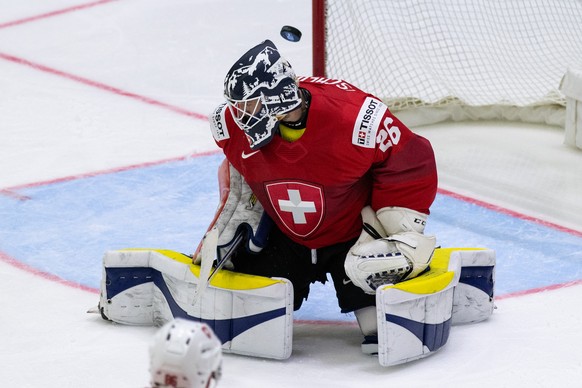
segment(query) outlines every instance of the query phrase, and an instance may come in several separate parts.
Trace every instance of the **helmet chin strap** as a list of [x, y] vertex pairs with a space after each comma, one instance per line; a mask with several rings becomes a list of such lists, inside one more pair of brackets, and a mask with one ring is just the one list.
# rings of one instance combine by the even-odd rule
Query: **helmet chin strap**
[[307, 120], [307, 116], [311, 100], [311, 94], [305, 89], [299, 88], [299, 94], [301, 99], [301, 103], [299, 107], [290, 112], [286, 115], [280, 120], [282, 124], [286, 127], [290, 129], [300, 130], [305, 129]]
[[307, 118], [311, 97], [310, 93], [304, 89], [299, 89], [300, 96], [302, 100], [300, 106], [294, 110], [297, 113], [298, 119], [294, 121], [288, 120], [286, 116], [278, 125], [280, 137], [289, 142], [293, 142], [299, 140], [304, 135], [306, 128]]

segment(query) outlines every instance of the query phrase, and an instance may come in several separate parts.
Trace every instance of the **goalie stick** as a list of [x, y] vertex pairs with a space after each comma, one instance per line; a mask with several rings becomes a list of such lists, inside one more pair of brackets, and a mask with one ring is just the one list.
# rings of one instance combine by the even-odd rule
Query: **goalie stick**
[[199, 278], [199, 284], [195, 291], [195, 294], [193, 298], [193, 305], [197, 304], [210, 282], [211, 278], [210, 278], [212, 267], [217, 250], [218, 238], [218, 229], [215, 227], [209, 230], [203, 238], [201, 250], [201, 258]]
[[208, 284], [217, 272], [224, 267], [224, 266], [229, 260], [233, 254], [244, 240], [244, 236], [243, 233], [237, 233], [233, 241], [230, 245], [229, 250], [221, 257], [216, 260], [216, 264], [212, 270], [209, 274], [208, 279]]
[[[222, 269], [241, 245], [248, 237], [249, 241], [249, 245], [252, 242], [256, 249], [262, 249], [266, 243], [268, 234], [273, 224], [273, 222], [269, 216], [264, 212], [255, 231], [254, 238], [246, 235], [244, 230], [238, 230], [235, 235], [234, 239], [228, 245], [228, 249], [221, 258], [220, 256], [216, 259], [216, 265], [211, 269], [206, 268], [204, 274], [208, 273], [207, 279], [205, 287], [209, 284], [218, 271]], [[201, 251], [202, 256], [201, 261], [201, 266], [200, 279], [203, 275], [202, 266], [202, 262], [204, 259], [204, 247]], [[253, 252], [258, 253], [258, 251], [256, 250]], [[215, 243], [215, 251], [217, 246]]]
[[[221, 257], [215, 260], [214, 258], [217, 251], [218, 237], [218, 231], [216, 227], [213, 227], [205, 236], [202, 242], [201, 253], [200, 273], [199, 275], [200, 283], [193, 298], [193, 304], [196, 304], [218, 271], [223, 268], [225, 264], [229, 261], [231, 257], [244, 240], [244, 233], [238, 233], [230, 246], [229, 250]], [[212, 265], [216, 260], [216, 265]]]

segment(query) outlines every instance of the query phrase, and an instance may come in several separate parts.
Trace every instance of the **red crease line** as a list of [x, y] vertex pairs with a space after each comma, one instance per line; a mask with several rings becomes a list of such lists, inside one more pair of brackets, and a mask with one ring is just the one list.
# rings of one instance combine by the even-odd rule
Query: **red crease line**
[[531, 222], [579, 237], [582, 237], [582, 232], [577, 230], [573, 229], [547, 221], [520, 213], [500, 206], [491, 204], [477, 199], [462, 195], [454, 192], [439, 188], [437, 193], [444, 195], [470, 203], [501, 213], [520, 219]]
[[531, 289], [510, 293], [495, 297], [495, 300], [501, 300], [516, 297], [541, 293], [570, 287], [578, 285], [582, 285], [582, 278], [577, 280], [571, 281], [563, 283], [557, 284]]
[[21, 201], [26, 201], [31, 199], [31, 197], [24, 195], [22, 195], [18, 193], [8, 189], [4, 189], [0, 190], [0, 195], [11, 198]]
[[[37, 269], [21, 262], [13, 258], [0, 250], [0, 260], [23, 271], [42, 278], [46, 280], [58, 283], [70, 287], [95, 294], [99, 294], [100, 290], [95, 288], [85, 286], [81, 284], [65, 280], [57, 276]], [[579, 285], [582, 285], [582, 279], [574, 281], [521, 291], [498, 296], [494, 299], [500, 300], [551, 291]], [[344, 321], [310, 320], [294, 320], [296, 324], [315, 325], [348, 326], [357, 326], [356, 322]]]
[[93, 293], [99, 293], [99, 290], [94, 288], [85, 286], [81, 284], [65, 280], [57, 276], [37, 269], [21, 262], [13, 258], [4, 252], [0, 251], [0, 261], [4, 262], [23, 271], [50, 281], [58, 283], [66, 286], [85, 291]]
[[[49, 180], [30, 183], [11, 187], [3, 189], [0, 192], [14, 193], [16, 195], [21, 196], [14, 192], [18, 190], [42, 186], [52, 184], [66, 182], [80, 179], [89, 178], [97, 176], [115, 173], [159, 165], [186, 160], [192, 158], [212, 155], [223, 152], [220, 150], [213, 150], [204, 152], [196, 153], [178, 157], [155, 161], [125, 166], [104, 170], [64, 177]], [[31, 197], [22, 196], [29, 199]]]

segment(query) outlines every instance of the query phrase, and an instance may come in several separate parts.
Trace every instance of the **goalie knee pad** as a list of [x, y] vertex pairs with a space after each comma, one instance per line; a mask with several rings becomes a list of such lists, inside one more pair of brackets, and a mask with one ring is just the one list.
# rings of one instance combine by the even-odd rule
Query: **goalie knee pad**
[[375, 305], [362, 308], [354, 311], [357, 321], [361, 331], [364, 336], [364, 340], [362, 343], [361, 347], [363, 354], [378, 354], [378, 337], [377, 310]]
[[357, 321], [361, 331], [364, 336], [376, 335], [377, 331], [376, 306], [369, 306], [354, 311]]

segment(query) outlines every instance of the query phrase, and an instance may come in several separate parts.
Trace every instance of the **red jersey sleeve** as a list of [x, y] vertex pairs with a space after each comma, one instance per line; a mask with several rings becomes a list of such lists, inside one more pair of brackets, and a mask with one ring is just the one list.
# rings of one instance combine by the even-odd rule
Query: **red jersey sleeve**
[[384, 207], [395, 206], [407, 208], [429, 214], [429, 209], [436, 196], [438, 180], [434, 153], [430, 141], [414, 133], [401, 122], [390, 112], [386, 110], [378, 131], [374, 163], [371, 170], [373, 179], [373, 186], [371, 203], [372, 208], [376, 211]]

